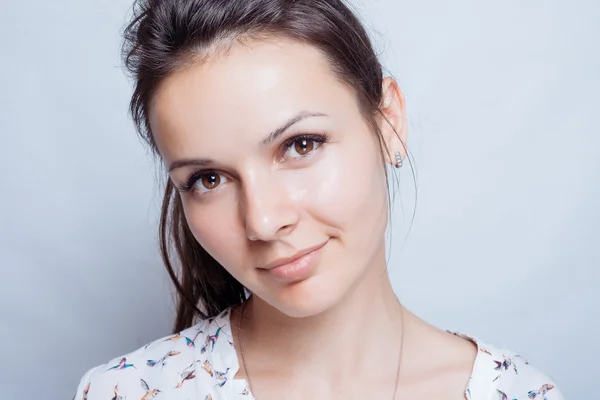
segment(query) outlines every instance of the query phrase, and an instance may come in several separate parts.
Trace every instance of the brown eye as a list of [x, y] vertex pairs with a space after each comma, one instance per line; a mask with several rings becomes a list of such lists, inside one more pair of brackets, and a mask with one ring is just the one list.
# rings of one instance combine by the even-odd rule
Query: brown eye
[[329, 136], [325, 134], [312, 134], [310, 135], [300, 135], [291, 138], [285, 142], [284, 146], [285, 152], [281, 160], [283, 162], [294, 159], [299, 159], [312, 156], [312, 154], [319, 150], [321, 146], [329, 141]]
[[221, 174], [216, 171], [198, 171], [190, 176], [187, 182], [179, 186], [180, 191], [185, 192], [193, 191], [194, 193], [201, 194], [205, 194], [220, 190], [229, 182], [229, 178], [225, 175]]
[[301, 139], [297, 141], [296, 141], [294, 145], [294, 149], [299, 155], [303, 156], [309, 153], [314, 150], [315, 145], [314, 147], [315, 141], [313, 140]]
[[218, 187], [221, 182], [221, 178], [219, 174], [215, 173], [210, 173], [201, 178], [201, 182], [204, 187], [209, 190], [216, 189], [214, 188]]

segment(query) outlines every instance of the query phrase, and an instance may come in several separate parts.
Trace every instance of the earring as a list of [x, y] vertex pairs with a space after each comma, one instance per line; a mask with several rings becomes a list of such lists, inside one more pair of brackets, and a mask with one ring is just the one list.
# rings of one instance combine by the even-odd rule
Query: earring
[[395, 167], [397, 168], [401, 168], [403, 166], [403, 162], [401, 154], [398, 150], [395, 154], [396, 159], [396, 163]]
[[402, 155], [398, 150], [396, 153], [396, 168], [402, 168], [402, 165], [404, 165], [404, 162], [402, 160]]

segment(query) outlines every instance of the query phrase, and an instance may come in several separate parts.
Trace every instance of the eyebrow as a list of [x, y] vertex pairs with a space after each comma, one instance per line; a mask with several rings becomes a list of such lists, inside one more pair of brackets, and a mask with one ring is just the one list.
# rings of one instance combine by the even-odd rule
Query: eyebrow
[[[261, 145], [265, 146], [271, 143], [286, 132], [291, 127], [295, 124], [305, 119], [313, 117], [325, 117], [329, 115], [318, 112], [311, 112], [303, 111], [291, 118], [285, 123], [260, 141]], [[169, 172], [182, 167], [191, 166], [206, 166], [213, 165], [214, 161], [210, 159], [184, 159], [175, 161], [169, 166], [168, 171]]]
[[291, 118], [282, 126], [271, 133], [265, 138], [261, 141], [261, 145], [268, 145], [282, 135], [288, 129], [295, 124], [305, 119], [313, 117], [322, 117], [327, 115], [322, 113], [316, 112], [308, 112], [304, 111]]

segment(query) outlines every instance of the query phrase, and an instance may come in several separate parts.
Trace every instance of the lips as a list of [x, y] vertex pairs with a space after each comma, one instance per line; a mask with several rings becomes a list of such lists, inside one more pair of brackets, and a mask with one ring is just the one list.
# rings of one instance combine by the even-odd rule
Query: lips
[[319, 244], [302, 250], [289, 257], [281, 258], [277, 259], [272, 262], [260, 267], [260, 269], [268, 270], [272, 270], [276, 268], [291, 264], [305, 256], [323, 247], [328, 241]]
[[300, 251], [290, 257], [282, 258], [276, 260], [259, 269], [263, 273], [280, 282], [286, 284], [294, 284], [306, 280], [315, 274], [323, 254], [328, 240], [326, 242]]

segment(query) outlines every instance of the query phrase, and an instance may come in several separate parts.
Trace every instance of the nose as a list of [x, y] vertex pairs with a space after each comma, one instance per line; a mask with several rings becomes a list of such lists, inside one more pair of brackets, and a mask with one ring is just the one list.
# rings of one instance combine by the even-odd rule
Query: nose
[[278, 181], [273, 174], [267, 173], [265, 174], [250, 174], [243, 187], [242, 215], [246, 234], [249, 240], [256, 241], [273, 241], [290, 234], [297, 225], [299, 215], [290, 195], [283, 182]]

